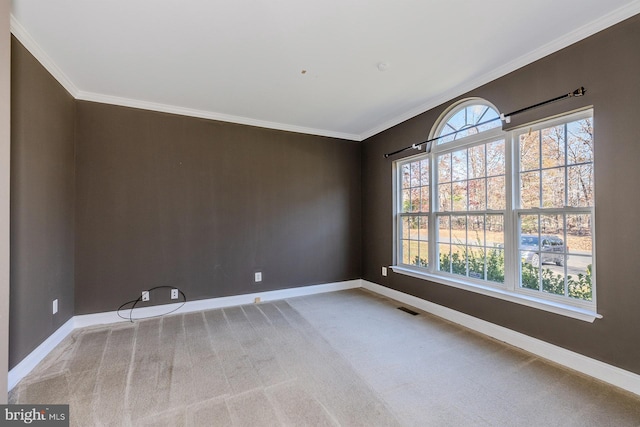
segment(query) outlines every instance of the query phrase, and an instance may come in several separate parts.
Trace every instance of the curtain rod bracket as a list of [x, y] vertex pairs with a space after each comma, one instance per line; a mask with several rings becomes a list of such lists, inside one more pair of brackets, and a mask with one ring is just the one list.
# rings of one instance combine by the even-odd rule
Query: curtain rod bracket
[[505, 116], [505, 114], [503, 113], [500, 114], [500, 119], [506, 123], [510, 123], [511, 121], [511, 117], [509, 116]]

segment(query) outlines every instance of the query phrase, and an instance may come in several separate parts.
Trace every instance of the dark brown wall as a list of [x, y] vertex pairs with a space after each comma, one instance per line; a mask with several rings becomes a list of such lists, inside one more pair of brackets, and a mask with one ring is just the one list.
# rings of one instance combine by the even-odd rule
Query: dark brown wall
[[365, 141], [363, 147], [363, 215], [363, 275], [365, 279], [402, 291], [552, 343], [633, 372], [640, 374], [640, 310], [637, 305], [640, 300], [640, 229], [638, 225], [640, 168], [640, 144], [638, 140], [638, 119], [640, 112], [640, 48], [640, 15], [624, 22], [464, 95], [482, 97], [495, 104], [501, 112], [509, 112], [568, 92], [581, 86], [588, 88], [586, 96], [556, 103], [520, 116], [513, 126], [589, 105], [594, 106], [595, 149], [597, 292], [598, 312], [605, 316], [591, 324], [438, 284], [392, 273], [387, 277], [381, 277], [380, 267], [393, 264], [392, 173], [392, 159], [385, 159], [382, 154], [425, 140], [438, 117], [451, 102], [427, 112]]
[[[179, 287], [192, 300], [355, 279], [361, 277], [360, 200], [360, 145], [351, 142], [87, 102], [77, 102], [76, 314], [116, 310], [124, 302], [137, 298], [142, 290], [163, 285]], [[254, 271], [263, 271], [263, 283], [253, 283]]]
[[[12, 76], [11, 93], [11, 272], [10, 299], [10, 368], [19, 362], [74, 314], [74, 127], [75, 101], [43, 67], [16, 40], [12, 38], [11, 71]], [[52, 302], [55, 298], [59, 300], [59, 312], [52, 316]]]

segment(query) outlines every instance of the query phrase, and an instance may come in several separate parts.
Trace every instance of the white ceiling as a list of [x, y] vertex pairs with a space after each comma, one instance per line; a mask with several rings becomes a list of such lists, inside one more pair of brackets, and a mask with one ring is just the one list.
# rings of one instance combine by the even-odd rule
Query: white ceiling
[[[459, 95], [640, 12], [640, 0], [475, 0], [52, 0], [13, 0], [12, 32], [76, 98], [360, 141]], [[385, 71], [378, 70], [379, 63], [388, 64]]]

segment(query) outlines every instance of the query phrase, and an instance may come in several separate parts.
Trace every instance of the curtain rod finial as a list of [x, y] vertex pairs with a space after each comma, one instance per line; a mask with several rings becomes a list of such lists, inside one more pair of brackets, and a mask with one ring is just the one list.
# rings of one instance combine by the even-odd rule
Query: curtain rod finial
[[576, 97], [578, 96], [582, 96], [586, 93], [586, 89], [584, 87], [580, 87], [570, 94], [570, 96]]

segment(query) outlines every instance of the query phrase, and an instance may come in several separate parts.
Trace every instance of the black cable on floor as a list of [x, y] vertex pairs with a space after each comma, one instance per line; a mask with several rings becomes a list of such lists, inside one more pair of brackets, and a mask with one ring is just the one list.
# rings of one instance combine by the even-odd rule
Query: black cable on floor
[[[133, 323], [134, 320], [141, 320], [153, 318], [160, 317], [170, 314], [180, 309], [186, 304], [187, 300], [186, 295], [180, 289], [173, 286], [164, 286], [160, 286], [154, 287], [148, 290], [149, 294], [153, 291], [159, 289], [165, 288], [170, 289], [177, 289], [179, 293], [183, 299], [182, 304], [174, 309], [165, 313], [158, 315], [135, 318], [133, 316], [133, 311], [136, 307], [138, 303], [142, 301], [142, 296], [138, 297], [137, 299], [126, 302], [120, 306], [117, 310], [117, 315], [121, 318], [129, 321]], [[127, 310], [131, 311], [130, 312], [128, 317], [125, 317], [120, 314], [120, 312], [127, 304], [132, 304], [131, 308]]]

